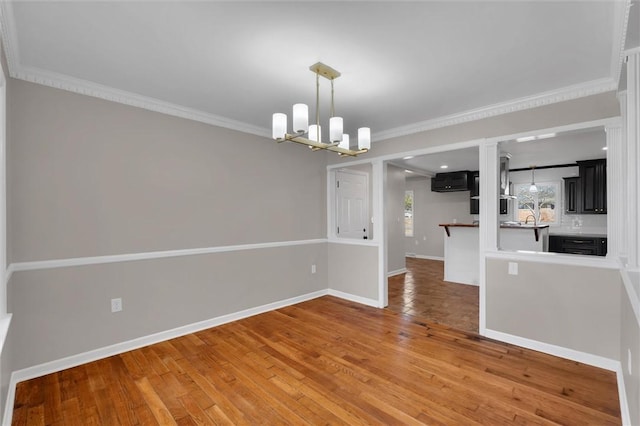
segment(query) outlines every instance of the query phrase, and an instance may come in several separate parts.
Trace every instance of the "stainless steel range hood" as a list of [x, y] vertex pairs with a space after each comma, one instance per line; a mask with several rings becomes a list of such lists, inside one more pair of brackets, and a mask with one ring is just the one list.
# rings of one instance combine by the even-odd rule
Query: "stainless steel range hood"
[[509, 177], [509, 160], [512, 154], [506, 153], [500, 156], [500, 199], [515, 199], [516, 197], [511, 194], [511, 187]]
[[[511, 187], [509, 177], [509, 160], [512, 154], [506, 153], [501, 155], [500, 160], [500, 186], [499, 199], [516, 199], [517, 197], [511, 194]], [[480, 199], [479, 195], [470, 198], [473, 199]]]

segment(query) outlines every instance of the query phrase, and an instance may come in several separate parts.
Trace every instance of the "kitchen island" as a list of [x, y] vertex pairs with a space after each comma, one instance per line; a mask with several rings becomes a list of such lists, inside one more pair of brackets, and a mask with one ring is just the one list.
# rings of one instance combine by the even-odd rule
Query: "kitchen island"
[[[438, 225], [444, 228], [444, 280], [464, 284], [479, 285], [479, 224], [451, 223]], [[500, 225], [499, 240], [500, 249], [509, 250], [542, 251], [548, 251], [548, 225], [523, 225], [512, 223], [504, 223]]]

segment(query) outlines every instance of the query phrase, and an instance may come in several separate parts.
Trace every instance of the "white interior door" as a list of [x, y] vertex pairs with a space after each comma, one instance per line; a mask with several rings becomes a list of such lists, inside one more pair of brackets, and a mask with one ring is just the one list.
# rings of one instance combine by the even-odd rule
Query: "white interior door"
[[365, 173], [359, 173], [347, 171], [338, 171], [336, 174], [336, 200], [337, 212], [336, 216], [337, 220], [337, 236], [341, 238], [364, 239], [368, 239], [368, 219], [369, 215], [368, 190], [368, 175]]

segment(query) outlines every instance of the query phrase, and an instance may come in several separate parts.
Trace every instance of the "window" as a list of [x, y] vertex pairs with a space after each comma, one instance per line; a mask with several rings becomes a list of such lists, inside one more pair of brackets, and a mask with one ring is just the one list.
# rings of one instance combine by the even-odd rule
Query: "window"
[[558, 205], [559, 185], [556, 181], [549, 183], [536, 183], [537, 192], [530, 192], [530, 184], [515, 184], [515, 192], [517, 199], [517, 209], [515, 209], [515, 220], [523, 223], [527, 221], [531, 224], [535, 218], [535, 223], [552, 224], [557, 223], [559, 219], [559, 215], [556, 206]]
[[404, 215], [405, 237], [413, 237], [414, 233], [414, 223], [413, 219], [414, 215], [414, 193], [411, 189], [405, 192], [404, 207]]

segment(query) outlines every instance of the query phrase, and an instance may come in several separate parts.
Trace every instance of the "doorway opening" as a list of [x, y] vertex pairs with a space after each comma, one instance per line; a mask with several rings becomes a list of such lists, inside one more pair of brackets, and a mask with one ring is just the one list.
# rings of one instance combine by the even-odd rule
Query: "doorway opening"
[[[445, 223], [474, 224], [479, 220], [478, 201], [473, 192], [473, 185], [479, 183], [479, 146], [470, 146], [465, 148], [410, 157], [389, 161], [386, 170], [385, 194], [386, 238], [388, 282], [388, 309], [401, 314], [416, 316], [424, 320], [475, 333], [479, 332], [479, 289], [477, 282], [471, 285], [445, 281], [444, 271], [446, 234], [440, 225]], [[447, 183], [439, 187], [440, 178], [455, 177], [464, 176], [464, 182], [454, 189]], [[469, 259], [470, 265], [480, 259]]]

